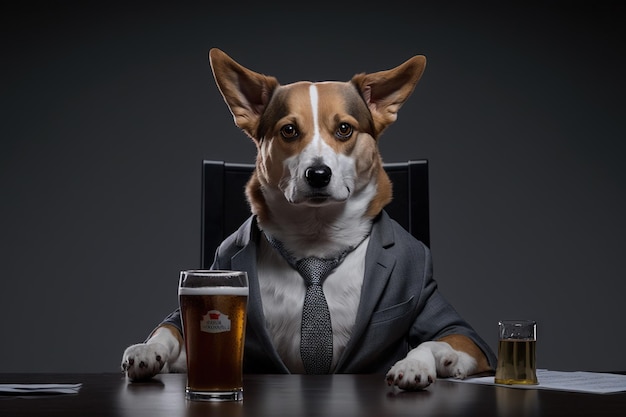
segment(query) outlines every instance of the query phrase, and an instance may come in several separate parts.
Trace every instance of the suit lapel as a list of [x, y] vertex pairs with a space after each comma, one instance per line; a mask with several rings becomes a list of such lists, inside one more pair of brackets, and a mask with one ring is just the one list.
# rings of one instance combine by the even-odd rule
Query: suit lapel
[[374, 223], [368, 247], [366, 253], [365, 270], [359, 306], [357, 312], [355, 324], [351, 337], [337, 365], [335, 372], [341, 372], [343, 367], [359, 344], [361, 337], [366, 331], [373, 313], [384, 291], [396, 261], [395, 256], [389, 255], [385, 249], [394, 244], [394, 236], [387, 214], [383, 211], [379, 217]]
[[248, 227], [241, 228], [237, 240], [237, 245], [243, 248], [231, 258], [231, 267], [235, 270], [248, 271], [249, 291], [247, 323], [247, 327], [254, 333], [255, 341], [250, 340], [249, 342], [258, 343], [262, 349], [266, 352], [268, 357], [275, 365], [275, 369], [282, 369], [284, 373], [290, 373], [275, 349], [266, 328], [261, 297], [256, 264], [256, 250], [260, 236], [259, 230], [254, 220], [248, 223]]

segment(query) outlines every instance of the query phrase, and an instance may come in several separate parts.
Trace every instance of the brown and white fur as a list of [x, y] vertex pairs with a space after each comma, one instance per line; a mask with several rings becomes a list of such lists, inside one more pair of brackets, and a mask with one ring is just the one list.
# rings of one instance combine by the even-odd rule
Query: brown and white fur
[[[323, 283], [332, 319], [334, 348], [333, 369], [351, 334], [360, 297], [368, 235], [373, 219], [392, 198], [390, 182], [383, 168], [377, 142], [384, 129], [396, 120], [398, 111], [413, 91], [423, 72], [426, 60], [418, 55], [391, 70], [355, 75], [350, 82], [299, 82], [281, 86], [275, 78], [254, 72], [242, 66], [218, 49], [211, 49], [209, 57], [216, 82], [238, 126], [253, 140], [257, 147], [256, 169], [247, 186], [246, 192], [251, 208], [264, 232], [279, 240], [296, 259], [308, 256], [330, 258], [353, 246], [358, 246]], [[268, 329], [278, 352], [291, 372], [304, 373], [299, 351], [301, 314], [305, 289], [302, 278], [263, 239], [258, 260], [258, 277]], [[422, 343], [391, 368], [387, 375], [388, 383], [404, 389], [425, 388], [439, 376], [463, 378], [470, 374], [489, 370], [488, 362], [480, 350], [468, 337], [452, 335], [439, 340]], [[154, 332], [146, 343], [131, 346], [123, 353], [122, 366], [130, 379], [137, 380], [148, 378], [160, 372], [184, 372], [186, 368], [183, 339], [172, 326], [162, 326]]]

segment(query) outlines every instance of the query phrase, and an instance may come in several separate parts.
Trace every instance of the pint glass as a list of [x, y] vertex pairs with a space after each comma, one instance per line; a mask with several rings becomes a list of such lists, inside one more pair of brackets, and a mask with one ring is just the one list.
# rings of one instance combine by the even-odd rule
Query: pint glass
[[188, 373], [187, 377], [186, 398], [193, 400], [216, 401], [238, 401], [243, 399], [243, 357], [248, 295], [248, 281], [246, 271], [199, 270], [181, 271], [179, 285], [179, 300], [187, 358]]

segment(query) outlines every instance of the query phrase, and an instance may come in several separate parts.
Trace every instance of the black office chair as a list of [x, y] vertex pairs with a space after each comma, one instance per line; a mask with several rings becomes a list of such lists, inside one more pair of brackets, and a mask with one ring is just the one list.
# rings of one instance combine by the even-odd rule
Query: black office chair
[[[213, 262], [215, 250], [224, 239], [238, 228], [251, 214], [244, 192], [245, 186], [254, 168], [254, 164], [239, 164], [205, 160], [202, 166], [202, 212], [201, 241], [201, 268], [209, 268]], [[393, 185], [393, 201], [384, 208], [388, 214], [418, 239], [430, 246], [429, 217], [428, 160], [412, 160], [404, 163], [393, 163], [383, 164]]]

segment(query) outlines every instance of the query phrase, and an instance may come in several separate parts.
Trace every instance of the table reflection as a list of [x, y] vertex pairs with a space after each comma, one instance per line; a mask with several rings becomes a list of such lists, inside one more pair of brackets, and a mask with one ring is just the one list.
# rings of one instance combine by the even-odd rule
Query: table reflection
[[504, 387], [495, 387], [496, 403], [499, 416], [504, 417], [514, 416], [527, 417], [540, 415], [541, 407], [538, 391], [534, 389], [527, 389]]

